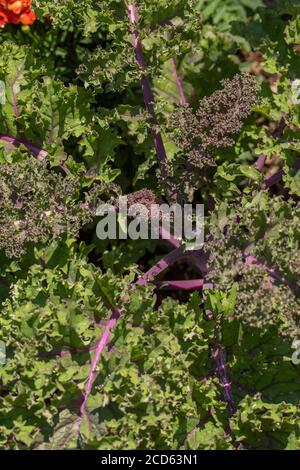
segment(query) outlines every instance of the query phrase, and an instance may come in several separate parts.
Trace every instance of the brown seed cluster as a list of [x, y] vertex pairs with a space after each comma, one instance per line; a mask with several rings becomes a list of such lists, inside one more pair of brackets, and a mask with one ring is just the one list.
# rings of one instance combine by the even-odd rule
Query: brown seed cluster
[[132, 193], [127, 195], [127, 202], [129, 207], [133, 205], [134, 204], [141, 204], [145, 206], [148, 210], [149, 211], [151, 210], [151, 206], [158, 203], [158, 200], [154, 193], [150, 190], [145, 188]]
[[[148, 189], [144, 188], [142, 189], [126, 195], [127, 201], [127, 207], [129, 208], [135, 204], [139, 204], [148, 210], [139, 212], [138, 218], [142, 218], [149, 217], [151, 213], [151, 206], [155, 204], [159, 204], [161, 202], [153, 192]], [[115, 199], [115, 203], [114, 204], [117, 209], [119, 209], [119, 199]], [[145, 211], [148, 215], [146, 217]]]
[[172, 126], [176, 129], [175, 136], [175, 140], [178, 146], [185, 154], [191, 163], [201, 168], [208, 165], [214, 165], [214, 159], [211, 153], [213, 149], [230, 146], [234, 143], [233, 136], [240, 131], [243, 124], [243, 120], [249, 116], [254, 105], [259, 101], [258, 97], [259, 87], [256, 80], [253, 76], [245, 74], [237, 74], [231, 80], [227, 79], [222, 81], [223, 89], [216, 91], [210, 96], [203, 99], [200, 103], [199, 107], [195, 112], [188, 106], [182, 107], [175, 113], [172, 119]]

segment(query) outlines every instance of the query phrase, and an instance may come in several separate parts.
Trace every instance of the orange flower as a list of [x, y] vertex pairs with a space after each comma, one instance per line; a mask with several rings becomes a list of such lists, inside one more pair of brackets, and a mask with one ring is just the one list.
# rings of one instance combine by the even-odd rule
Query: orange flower
[[0, 27], [2, 27], [8, 23], [17, 24], [21, 23], [25, 25], [29, 25], [33, 23], [36, 19], [36, 15], [31, 9], [31, 0], [0, 0]]
[[12, 3], [8, 3], [7, 6], [8, 10], [15, 14], [16, 15], [20, 15], [24, 7], [23, 2], [21, 0], [17, 0]]
[[31, 25], [36, 20], [36, 16], [34, 12], [33, 11], [29, 11], [25, 13], [24, 12], [21, 16], [20, 14], [20, 22], [25, 25]]
[[1, 28], [5, 26], [4, 25], [8, 22], [8, 17], [4, 9], [1, 5], [2, 3], [0, 5], [0, 26]]

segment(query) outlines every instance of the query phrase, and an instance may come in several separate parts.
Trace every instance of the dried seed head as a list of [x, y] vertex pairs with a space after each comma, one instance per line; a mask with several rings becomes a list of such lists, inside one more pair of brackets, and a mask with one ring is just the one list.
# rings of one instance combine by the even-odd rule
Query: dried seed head
[[177, 129], [175, 140], [180, 149], [184, 152], [190, 162], [199, 167], [210, 165], [214, 165], [214, 160], [211, 154], [213, 149], [221, 147], [227, 147], [233, 144], [233, 136], [240, 131], [244, 119], [250, 115], [253, 107], [258, 101], [259, 87], [254, 77], [246, 74], [234, 75], [231, 80], [227, 79], [222, 81], [223, 89], [215, 92], [210, 96], [205, 98], [200, 102], [199, 107], [195, 113], [189, 106], [182, 107], [175, 113], [172, 119], [172, 125]]
[[151, 206], [158, 203], [158, 199], [154, 193], [151, 190], [143, 188], [143, 189], [127, 195], [127, 202], [129, 207], [133, 205], [134, 204], [141, 204], [145, 206], [149, 211], [151, 210]]

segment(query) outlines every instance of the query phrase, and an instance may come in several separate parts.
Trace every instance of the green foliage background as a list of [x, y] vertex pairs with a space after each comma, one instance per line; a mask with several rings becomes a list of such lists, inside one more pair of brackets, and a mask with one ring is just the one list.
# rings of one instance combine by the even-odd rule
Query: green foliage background
[[[101, 242], [95, 237], [95, 220], [76, 234], [52, 237], [47, 233], [42, 241], [28, 244], [26, 253], [17, 259], [8, 259], [3, 249], [0, 253], [0, 339], [6, 343], [7, 361], [0, 368], [0, 449], [300, 449], [300, 367], [291, 362], [293, 340], [297, 337], [299, 325], [299, 296], [290, 304], [280, 301], [290, 296], [280, 289], [268, 321], [247, 321], [246, 307], [263, 297], [268, 307], [274, 292], [258, 291], [251, 299], [243, 297], [245, 285], [236, 286], [236, 277], [226, 271], [240, 247], [234, 243], [228, 247], [229, 261], [214, 247], [217, 260], [212, 269], [218, 282], [205, 298], [197, 292], [187, 295], [162, 295], [153, 284], [132, 290], [130, 286], [136, 276], [150, 267], [170, 249], [152, 241]], [[206, 177], [195, 181], [193, 198], [209, 207], [210, 196], [217, 202], [215, 209], [208, 217], [208, 230], [219, 238], [226, 224], [232, 228], [234, 241], [241, 237], [234, 232], [235, 214], [247, 214], [244, 224], [258, 241], [262, 230], [268, 233], [270, 220], [279, 222], [280, 229], [251, 253], [269, 259], [293, 282], [299, 282], [299, 211], [289, 209], [300, 200], [300, 174], [293, 169], [299, 156], [300, 105], [292, 101], [291, 82], [300, 77], [300, 5], [298, 0], [269, 1], [249, 0], [144, 0], [141, 4], [138, 27], [155, 96], [155, 108], [171, 168], [177, 150], [168, 127], [170, 115], [181, 104], [169, 59], [175, 60], [189, 103], [196, 109], [200, 99], [220, 88], [220, 80], [244, 71], [255, 73], [261, 86], [261, 101], [230, 149], [218, 150], [215, 155], [216, 167], [206, 169]], [[69, 204], [80, 204], [90, 188], [114, 183], [124, 195], [147, 186], [161, 197], [164, 186], [160, 176], [140, 86], [141, 72], [136, 63], [125, 2], [121, 0], [32, 0], [38, 19], [32, 27], [8, 26], [0, 32], [0, 81], [5, 82], [5, 104], [0, 104], [0, 134], [27, 138], [32, 144], [47, 151], [49, 169], [59, 174], [66, 168], [69, 176], [78, 179], [78, 190]], [[95, 345], [114, 306], [125, 309], [97, 366], [97, 375], [87, 402], [87, 410], [79, 422], [83, 392], [90, 373]], [[232, 384], [236, 412], [229, 418], [212, 355], [214, 344], [223, 345]], [[280, 161], [285, 173], [281, 183], [268, 191], [260, 189], [263, 176], [252, 166], [262, 152], [271, 163]], [[25, 177], [23, 161], [32, 158], [26, 146], [15, 149], [0, 141], [0, 164], [13, 164], [17, 174]], [[278, 138], [271, 134], [283, 116], [287, 124], [284, 134]], [[190, 265], [177, 266], [179, 279], [190, 275]], [[208, 308], [214, 315], [209, 321], [204, 313]], [[249, 281], [262, 274], [255, 271]], [[3, 220], [11, 215], [3, 212]]]

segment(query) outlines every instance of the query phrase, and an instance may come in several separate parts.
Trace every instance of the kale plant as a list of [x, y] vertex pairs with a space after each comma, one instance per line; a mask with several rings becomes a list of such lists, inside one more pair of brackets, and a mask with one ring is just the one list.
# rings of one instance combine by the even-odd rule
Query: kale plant
[[[300, 382], [298, 352], [294, 349], [300, 334], [300, 237], [299, 220], [300, 172], [299, 144], [300, 114], [300, 7], [297, 1], [144, 0], [138, 3], [122, 0], [33, 0], [29, 1], [0, 0], [0, 207], [1, 211], [0, 248], [0, 342], [5, 345], [6, 357], [0, 364], [0, 449], [144, 450], [211, 450], [300, 449]], [[167, 240], [100, 240], [96, 235], [99, 203], [108, 202], [122, 225], [118, 196], [127, 194], [129, 207], [141, 202], [148, 208], [159, 202], [205, 204], [205, 246], [195, 249], [160, 226], [160, 235], [169, 235]]]

